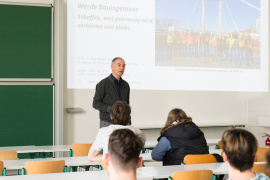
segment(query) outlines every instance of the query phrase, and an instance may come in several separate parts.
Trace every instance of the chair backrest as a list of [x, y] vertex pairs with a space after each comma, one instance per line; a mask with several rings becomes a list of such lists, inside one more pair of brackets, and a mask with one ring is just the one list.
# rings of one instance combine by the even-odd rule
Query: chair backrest
[[2, 176], [2, 171], [4, 170], [4, 166], [3, 161], [0, 161], [0, 173], [1, 171], [0, 176]]
[[267, 151], [268, 152], [270, 149], [270, 148], [266, 147], [259, 147], [256, 153], [256, 156], [255, 161], [258, 162], [262, 162], [266, 161], [265, 155]]
[[102, 166], [103, 170], [107, 170], [107, 165], [106, 167], [105, 161], [106, 160], [102, 159]]
[[75, 157], [82, 156], [87, 156], [90, 148], [91, 148], [92, 144], [93, 143], [88, 143], [90, 144], [72, 144], [71, 149], [73, 151], [73, 155], [71, 156]]
[[217, 146], [218, 144], [218, 148], [221, 149], [223, 148], [222, 143], [221, 139], [220, 141], [219, 139]]
[[184, 158], [184, 164], [195, 164], [210, 163], [217, 163], [217, 161], [215, 157], [213, 155], [209, 154], [201, 154], [195, 155], [191, 154], [193, 155], [186, 155]]
[[174, 172], [171, 176], [172, 179], [175, 180], [211, 180], [213, 175], [213, 172], [210, 170], [199, 170], [195, 171], [188, 171]]
[[270, 173], [268, 171], [266, 167], [266, 164], [254, 164], [252, 170], [252, 172], [256, 172], [257, 173], [261, 172], [265, 174], [269, 177], [270, 177]]
[[16, 160], [17, 156], [17, 152], [13, 150], [9, 151], [0, 151], [0, 160]]
[[25, 162], [25, 166], [24, 168], [26, 171], [26, 173], [23, 173], [28, 175], [31, 174], [38, 174], [55, 173], [59, 173], [64, 171], [65, 167], [65, 161], [63, 160], [59, 160], [55, 161], [29, 161]]

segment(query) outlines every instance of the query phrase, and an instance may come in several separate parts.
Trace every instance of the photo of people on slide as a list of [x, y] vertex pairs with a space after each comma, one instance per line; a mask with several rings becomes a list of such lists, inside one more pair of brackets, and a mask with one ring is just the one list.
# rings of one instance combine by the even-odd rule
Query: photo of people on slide
[[189, 67], [216, 68], [251, 69], [260, 69], [261, 65], [261, 51], [260, 47], [261, 43], [261, 0], [170, 0], [155, 0], [155, 11], [155, 66], [162, 66]]

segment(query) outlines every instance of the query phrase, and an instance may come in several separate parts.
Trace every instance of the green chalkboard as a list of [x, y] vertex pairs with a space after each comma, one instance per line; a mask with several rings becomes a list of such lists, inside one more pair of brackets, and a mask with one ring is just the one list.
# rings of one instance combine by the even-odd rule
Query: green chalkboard
[[53, 85], [0, 85], [0, 146], [10, 146], [33, 145], [53, 145]]
[[31, 6], [15, 5], [9, 5], [1, 4], [0, 7], [0, 68], [0, 78], [51, 78], [52, 54], [52, 7]]

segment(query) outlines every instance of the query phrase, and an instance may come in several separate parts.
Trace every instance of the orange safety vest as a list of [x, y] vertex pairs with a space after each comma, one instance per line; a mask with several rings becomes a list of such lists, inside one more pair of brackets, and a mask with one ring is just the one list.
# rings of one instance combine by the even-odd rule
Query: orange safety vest
[[204, 40], [205, 42], [209, 42], [209, 35], [207, 34], [208, 35], [204, 35]]
[[200, 43], [200, 36], [199, 35], [195, 35], [194, 38], [194, 43], [196, 44]]
[[239, 38], [239, 47], [245, 47], [245, 38], [241, 38], [243, 39]]
[[217, 47], [217, 40], [219, 39], [215, 38], [213, 40], [213, 46], [216, 47]]
[[187, 44], [187, 36], [185, 35], [182, 36], [183, 44]]
[[188, 44], [193, 44], [193, 37], [194, 36], [190, 35], [188, 37]]
[[252, 49], [253, 47], [253, 40], [247, 40], [247, 47], [248, 49]]

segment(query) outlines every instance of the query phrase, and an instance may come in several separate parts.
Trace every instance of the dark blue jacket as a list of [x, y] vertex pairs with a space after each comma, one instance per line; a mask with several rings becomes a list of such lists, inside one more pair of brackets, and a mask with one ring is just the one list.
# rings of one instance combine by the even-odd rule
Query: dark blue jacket
[[181, 124], [175, 125], [166, 130], [158, 140], [163, 136], [167, 138], [170, 142], [171, 148], [165, 155], [163, 159], [163, 165], [180, 165], [183, 161], [184, 157], [189, 154], [209, 154], [208, 148], [207, 147], [207, 143], [203, 133], [199, 128], [197, 125], [192, 122], [186, 122]]

